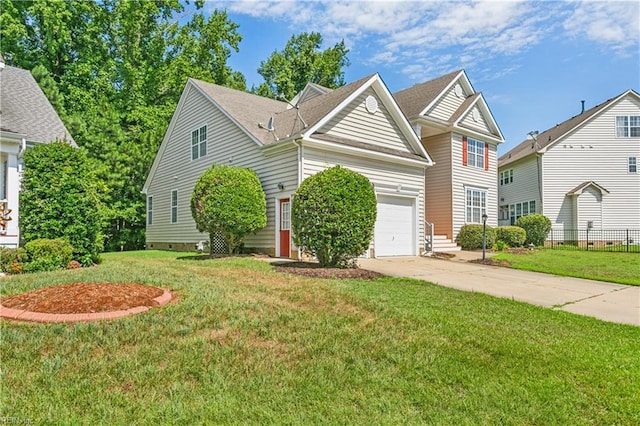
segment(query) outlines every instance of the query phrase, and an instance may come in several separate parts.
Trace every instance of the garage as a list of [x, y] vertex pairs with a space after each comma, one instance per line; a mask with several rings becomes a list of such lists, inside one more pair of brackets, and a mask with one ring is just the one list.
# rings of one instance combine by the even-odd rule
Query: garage
[[415, 222], [415, 198], [411, 197], [378, 196], [377, 211], [377, 218], [374, 231], [375, 253], [376, 257], [383, 256], [415, 255]]

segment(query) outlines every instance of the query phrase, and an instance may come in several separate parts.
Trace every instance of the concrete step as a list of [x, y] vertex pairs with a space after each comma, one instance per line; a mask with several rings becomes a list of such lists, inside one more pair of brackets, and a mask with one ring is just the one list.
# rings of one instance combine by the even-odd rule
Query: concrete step
[[456, 243], [451, 241], [446, 235], [434, 235], [433, 244], [433, 252], [451, 252], [460, 251], [461, 249]]

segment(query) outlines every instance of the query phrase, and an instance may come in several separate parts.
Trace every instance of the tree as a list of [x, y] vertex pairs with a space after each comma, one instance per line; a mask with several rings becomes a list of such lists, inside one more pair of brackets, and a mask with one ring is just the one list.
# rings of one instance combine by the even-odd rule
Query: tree
[[26, 151], [24, 158], [24, 174], [21, 182], [20, 199], [20, 225], [21, 235], [25, 243], [43, 238], [48, 239], [64, 238], [70, 242], [73, 248], [74, 259], [85, 265], [96, 262], [101, 249], [99, 202], [93, 183], [94, 176], [84, 151], [61, 141], [37, 146]]
[[376, 196], [373, 186], [367, 178], [357, 173], [339, 166], [336, 166], [318, 173], [304, 180], [294, 194], [292, 206], [292, 228], [296, 245], [306, 253], [316, 257], [321, 265], [327, 267], [345, 267], [356, 257], [360, 255], [368, 249], [373, 233], [377, 213]]
[[319, 51], [322, 44], [322, 36], [317, 32], [305, 33], [294, 35], [287, 43], [283, 51], [274, 51], [267, 60], [261, 62], [257, 72], [266, 80], [254, 91], [259, 95], [272, 98], [282, 96], [287, 99], [291, 99], [298, 93], [303, 90], [307, 83], [315, 83], [330, 88], [336, 88], [345, 84], [342, 68], [350, 64], [346, 55], [349, 51], [342, 41], [323, 51]]
[[210, 239], [210, 251], [213, 255], [214, 240], [217, 235], [221, 235], [228, 249], [229, 254], [236, 252], [247, 235], [255, 233], [266, 225], [266, 197], [258, 177], [254, 170], [225, 165], [215, 165], [207, 169], [197, 180], [191, 199], [191, 210], [198, 231], [209, 233]]

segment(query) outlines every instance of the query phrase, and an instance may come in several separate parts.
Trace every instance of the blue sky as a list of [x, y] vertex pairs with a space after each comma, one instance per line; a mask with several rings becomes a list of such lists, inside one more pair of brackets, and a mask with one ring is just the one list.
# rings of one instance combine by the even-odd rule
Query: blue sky
[[248, 86], [260, 84], [263, 80], [255, 70], [275, 50], [281, 50], [293, 33], [316, 31], [323, 35], [326, 48], [343, 39], [350, 50], [348, 55], [351, 65], [344, 69], [346, 82], [350, 82], [378, 71], [392, 93], [464, 67], [475, 89], [483, 93], [506, 140], [499, 148], [500, 155], [525, 139], [527, 131], [543, 131], [579, 113], [583, 99], [588, 109], [629, 89], [640, 91], [640, 1], [537, 2], [523, 1], [444, 2], [370, 1], [207, 1], [207, 10], [226, 9], [231, 19], [240, 25], [239, 31], [243, 37], [239, 52], [232, 55], [228, 64], [246, 76]]

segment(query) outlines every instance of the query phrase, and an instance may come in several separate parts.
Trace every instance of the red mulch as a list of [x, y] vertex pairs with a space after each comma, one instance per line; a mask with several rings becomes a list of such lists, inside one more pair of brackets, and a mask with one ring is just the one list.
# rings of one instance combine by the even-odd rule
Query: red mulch
[[331, 279], [373, 279], [385, 276], [384, 275], [373, 271], [357, 268], [322, 268], [319, 264], [311, 262], [283, 262], [274, 264], [276, 271], [309, 277]]
[[155, 287], [132, 283], [117, 284], [113, 283], [81, 283], [47, 287], [34, 291], [0, 299], [0, 303], [5, 307], [35, 312], [59, 314], [73, 314], [118, 311], [140, 306], [158, 306], [157, 302], [152, 299], [163, 294], [163, 290]]

